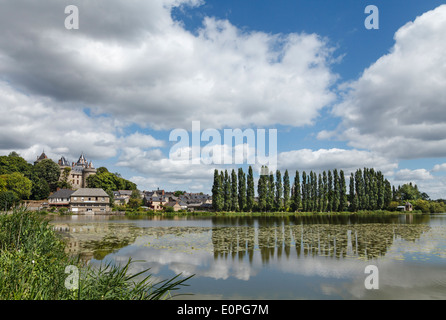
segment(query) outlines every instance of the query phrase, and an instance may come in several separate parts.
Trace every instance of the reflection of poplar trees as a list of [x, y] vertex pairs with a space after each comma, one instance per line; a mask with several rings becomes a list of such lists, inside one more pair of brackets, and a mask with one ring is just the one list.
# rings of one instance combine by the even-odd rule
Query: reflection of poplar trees
[[228, 227], [214, 228], [212, 234], [215, 258], [227, 258], [230, 254], [233, 259], [237, 256], [242, 260], [247, 254], [251, 263], [254, 249], [258, 248], [262, 262], [267, 263], [272, 258], [282, 259], [284, 252], [286, 258], [290, 258], [291, 246], [295, 247], [297, 257], [304, 256], [316, 256], [336, 258], [355, 257], [365, 259], [371, 259], [385, 255], [388, 249], [396, 239], [402, 239], [408, 241], [414, 241], [431, 228], [427, 225], [417, 224], [378, 224], [332, 225], [328, 224], [276, 225], [265, 226], [260, 223], [258, 227], [249, 226], [241, 227]]

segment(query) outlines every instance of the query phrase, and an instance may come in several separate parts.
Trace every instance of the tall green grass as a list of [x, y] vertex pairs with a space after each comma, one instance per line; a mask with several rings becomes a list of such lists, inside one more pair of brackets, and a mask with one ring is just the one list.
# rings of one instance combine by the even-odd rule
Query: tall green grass
[[[16, 208], [12, 214], [0, 215], [0, 300], [150, 300], [167, 299], [171, 297], [173, 292], [186, 285], [185, 282], [192, 277], [180, 279], [180, 275], [168, 280], [154, 282], [148, 268], [136, 274], [131, 273], [131, 265], [135, 262], [130, 259], [126, 264], [122, 266], [111, 263], [97, 267], [84, 264], [77, 259], [69, 256], [65, 251], [65, 244], [44, 217], [23, 208]], [[79, 271], [78, 286], [74, 289], [67, 289], [65, 282], [70, 275], [65, 272], [65, 268], [70, 265], [76, 267]]]

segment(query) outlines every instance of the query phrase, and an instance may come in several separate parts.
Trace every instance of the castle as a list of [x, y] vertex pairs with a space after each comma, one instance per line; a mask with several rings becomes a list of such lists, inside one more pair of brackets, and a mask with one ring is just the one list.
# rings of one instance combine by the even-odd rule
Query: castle
[[[88, 162], [83, 153], [82, 153], [79, 158], [77, 162], [72, 162], [71, 165], [63, 155], [58, 162], [61, 171], [60, 180], [63, 176], [62, 174], [65, 168], [71, 168], [68, 178], [68, 182], [72, 185], [72, 189], [75, 190], [82, 188], [87, 188], [87, 178], [92, 175], [98, 171], [94, 168], [92, 161]], [[37, 158], [37, 160], [33, 163], [36, 164], [43, 160], [48, 159], [48, 158], [44, 152]]]

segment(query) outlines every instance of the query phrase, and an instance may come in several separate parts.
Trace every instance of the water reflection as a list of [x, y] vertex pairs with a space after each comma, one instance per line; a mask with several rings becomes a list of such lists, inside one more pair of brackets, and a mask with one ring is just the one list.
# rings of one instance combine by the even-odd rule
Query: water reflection
[[109, 254], [133, 244], [138, 237], [145, 237], [146, 245], [157, 249], [191, 251], [203, 250], [213, 254], [215, 260], [230, 259], [247, 260], [252, 263], [255, 252], [259, 252], [262, 263], [267, 263], [273, 258], [279, 260], [283, 258], [289, 259], [294, 250], [296, 257], [319, 256], [339, 259], [349, 257], [367, 260], [384, 256], [395, 241], [402, 240], [414, 242], [423, 234], [429, 231], [431, 227], [424, 223], [428, 216], [398, 215], [400, 216], [368, 216], [359, 218], [355, 216], [315, 216], [286, 218], [272, 217], [244, 217], [212, 218], [210, 227], [194, 226], [176, 226], [176, 220], [169, 220], [167, 226], [150, 226], [150, 223], [141, 225], [131, 220], [122, 221], [72, 220], [68, 221], [60, 220], [53, 221], [54, 226], [67, 240], [67, 252], [78, 256], [85, 261], [92, 259], [101, 260]]
[[[446, 216], [412, 215], [378, 216], [368, 216], [245, 217], [237, 217], [157, 219], [139, 219], [91, 217], [62, 217], [52, 221], [54, 227], [67, 238], [67, 251], [95, 264], [105, 261], [125, 262], [130, 257], [141, 262], [134, 266], [134, 273], [150, 267], [154, 275], [162, 280], [181, 273], [185, 276], [194, 274], [187, 291], [194, 293], [193, 299], [208, 298], [231, 299], [280, 299], [317, 298], [357, 299], [446, 298], [446, 272], [444, 267], [446, 260]], [[370, 264], [379, 266], [381, 290], [370, 291], [364, 288], [364, 267]]]
[[212, 229], [212, 239], [214, 259], [225, 259], [229, 257], [241, 259], [248, 257], [251, 263], [254, 251], [258, 250], [264, 263], [268, 262], [273, 257], [279, 260], [284, 256], [289, 259], [291, 250], [296, 250], [297, 257], [304, 256], [321, 256], [338, 258], [349, 257], [361, 258], [366, 260], [384, 256], [395, 240], [415, 241], [423, 234], [429, 231], [430, 227], [426, 225], [376, 224], [338, 225], [285, 225], [268, 227], [264, 226], [254, 227], [224, 227]]

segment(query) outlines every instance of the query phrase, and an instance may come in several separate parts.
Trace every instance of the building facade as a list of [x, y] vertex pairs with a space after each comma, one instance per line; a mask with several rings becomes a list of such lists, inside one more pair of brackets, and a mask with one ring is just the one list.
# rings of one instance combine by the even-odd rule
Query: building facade
[[60, 189], [48, 197], [48, 203], [50, 207], [54, 207], [59, 208], [63, 207], [68, 208], [70, 207], [70, 203], [71, 195], [75, 192], [74, 190], [64, 189]]
[[70, 211], [74, 214], [105, 214], [110, 213], [110, 198], [108, 194], [102, 189], [98, 188], [80, 188], [70, 195]]

